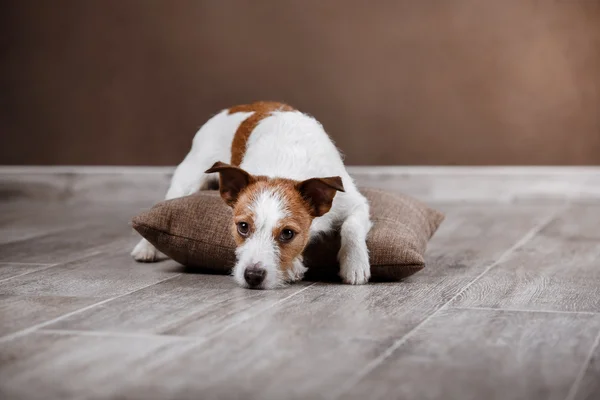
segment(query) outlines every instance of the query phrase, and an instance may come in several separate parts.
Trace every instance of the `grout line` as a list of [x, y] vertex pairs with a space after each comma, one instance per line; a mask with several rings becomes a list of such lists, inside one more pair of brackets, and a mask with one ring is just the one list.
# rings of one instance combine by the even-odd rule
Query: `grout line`
[[398, 339], [380, 355], [370, 362], [355, 375], [341, 385], [339, 390], [335, 391], [329, 399], [336, 399], [341, 396], [388, 358], [423, 326], [428, 322], [435, 317], [464, 292], [490, 270], [505, 260], [517, 249], [523, 246], [531, 240], [561, 212], [566, 207], [562, 207], [555, 211], [533, 228], [518, 241], [501, 255], [496, 261], [492, 263], [480, 274], [476, 277], [436, 310], [425, 318], [410, 331]]
[[183, 336], [173, 335], [167, 335], [147, 333], [124, 332], [104, 331], [67, 330], [63, 329], [54, 329], [51, 328], [47, 329], [39, 329], [35, 332], [48, 334], [82, 336], [105, 337], [128, 338], [153, 339], [166, 339], [181, 340], [199, 342], [203, 342], [207, 339], [204, 337]]
[[37, 272], [45, 271], [46, 270], [50, 268], [61, 264], [33, 264], [35, 265], [39, 265], [43, 267], [35, 270], [29, 271], [2, 279], [0, 279], [0, 283], [11, 280], [12, 279], [20, 277]]
[[71, 312], [67, 313], [55, 318], [12, 333], [4, 336], [0, 337], [0, 343], [14, 339], [35, 331], [49, 325], [93, 308], [97, 306], [105, 304], [111, 301], [131, 294], [144, 289], [161, 283], [175, 278], [183, 274], [179, 273], [175, 275], [134, 290], [90, 305]]
[[527, 313], [546, 313], [550, 314], [585, 315], [600, 315], [600, 313], [596, 312], [584, 311], [575, 311], [553, 310], [536, 310], [504, 308], [480, 307], [465, 307], [459, 306], [455, 307], [449, 306], [445, 309], [467, 310], [480, 311], [495, 311], [504, 312]]
[[575, 380], [572, 385], [565, 399], [566, 400], [574, 400], [576, 395], [584, 378], [588, 368], [592, 361], [592, 359], [596, 350], [600, 345], [600, 331], [595, 339], [594, 343], [593, 343], [589, 353], [582, 365], [580, 370], [577, 375]]

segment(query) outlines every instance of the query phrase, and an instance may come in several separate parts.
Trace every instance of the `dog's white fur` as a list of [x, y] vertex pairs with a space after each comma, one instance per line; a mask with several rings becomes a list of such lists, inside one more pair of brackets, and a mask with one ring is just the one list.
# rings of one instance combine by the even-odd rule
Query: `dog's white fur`
[[[338, 254], [340, 265], [340, 275], [344, 282], [351, 284], [364, 284], [369, 280], [370, 270], [366, 238], [371, 226], [368, 202], [357, 189], [354, 182], [346, 170], [340, 153], [319, 122], [309, 116], [298, 111], [275, 111], [259, 122], [248, 139], [246, 150], [240, 167], [252, 175], [287, 178], [300, 181], [317, 177], [341, 176], [345, 191], [336, 193], [331, 209], [324, 215], [313, 220], [310, 229], [310, 239], [334, 229], [340, 229], [341, 239], [341, 248]], [[211, 180], [218, 179], [218, 174], [203, 173], [217, 161], [230, 162], [233, 137], [241, 122], [250, 116], [253, 112], [241, 112], [230, 114], [226, 109], [213, 117], [199, 129], [193, 141], [191, 150], [175, 171], [165, 199], [171, 199], [187, 195], [208, 187]], [[238, 262], [233, 272], [235, 280], [245, 286], [242, 267], [259, 258], [275, 259], [277, 249], [269, 241], [273, 239], [265, 234], [263, 238], [256, 235], [237, 249]], [[272, 227], [285, 211], [275, 193], [263, 193], [261, 198], [254, 201], [255, 215], [259, 215], [265, 232], [270, 232]], [[282, 278], [280, 271], [268, 271], [264, 288], [278, 287], [281, 282], [301, 279], [305, 269], [300, 258], [295, 260], [290, 275]], [[139, 261], [154, 261], [160, 253], [143, 238], [132, 251], [132, 256]], [[262, 263], [267, 266], [275, 263]]]

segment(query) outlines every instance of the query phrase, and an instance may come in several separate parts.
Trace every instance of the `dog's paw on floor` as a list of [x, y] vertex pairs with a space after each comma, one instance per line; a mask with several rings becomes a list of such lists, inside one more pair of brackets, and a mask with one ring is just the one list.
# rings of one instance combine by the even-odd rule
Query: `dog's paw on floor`
[[141, 262], [154, 262], [159, 260], [160, 252], [149, 242], [145, 239], [142, 239], [134, 248], [131, 253], [131, 255], [136, 261]]

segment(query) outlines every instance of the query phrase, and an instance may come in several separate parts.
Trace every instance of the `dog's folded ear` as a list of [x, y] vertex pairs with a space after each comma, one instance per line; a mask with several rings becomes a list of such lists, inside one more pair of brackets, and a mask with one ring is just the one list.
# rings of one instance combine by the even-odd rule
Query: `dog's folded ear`
[[205, 173], [219, 173], [219, 182], [220, 180], [219, 188], [221, 196], [228, 205], [232, 207], [234, 206], [241, 191], [249, 185], [253, 180], [252, 176], [242, 169], [219, 161], [215, 163], [212, 167], [205, 171]]
[[331, 209], [333, 200], [338, 190], [339, 191], [344, 192], [343, 183], [341, 177], [337, 176], [336, 177], [314, 178], [303, 181], [297, 184], [296, 188], [309, 205], [309, 211], [313, 217], [318, 217], [324, 215]]

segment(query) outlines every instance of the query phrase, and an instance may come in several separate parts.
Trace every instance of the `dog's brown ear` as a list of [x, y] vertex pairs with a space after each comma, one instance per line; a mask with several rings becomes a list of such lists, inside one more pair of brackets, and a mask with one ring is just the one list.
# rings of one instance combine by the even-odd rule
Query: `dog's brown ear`
[[338, 176], [334, 177], [314, 178], [306, 180], [297, 184], [296, 188], [309, 205], [309, 211], [313, 217], [318, 217], [324, 215], [331, 209], [332, 203], [337, 191], [344, 192], [344, 189], [342, 179]]
[[253, 181], [253, 177], [245, 171], [243, 169], [226, 164], [222, 162], [217, 162], [204, 173], [219, 173], [219, 179], [220, 181], [219, 188], [221, 196], [230, 207], [234, 206], [241, 191], [249, 185]]

